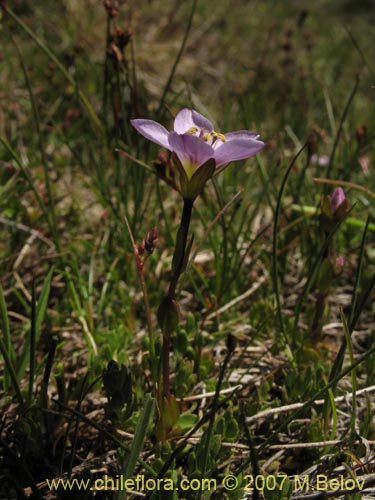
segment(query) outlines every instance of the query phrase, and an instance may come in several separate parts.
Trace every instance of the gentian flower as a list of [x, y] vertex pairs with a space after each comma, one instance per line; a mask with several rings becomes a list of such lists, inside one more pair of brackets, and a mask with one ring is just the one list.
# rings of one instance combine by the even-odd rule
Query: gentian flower
[[341, 256], [337, 256], [335, 260], [334, 259], [333, 268], [334, 273], [336, 276], [342, 273], [346, 263], [346, 261], [345, 257]]
[[340, 187], [336, 187], [330, 195], [330, 207], [333, 214], [335, 214], [338, 209], [346, 199], [346, 196], [344, 190]]
[[321, 207], [322, 213], [321, 218], [321, 222], [323, 230], [327, 233], [329, 233], [341, 219], [348, 215], [350, 211], [350, 203], [344, 191], [341, 187], [337, 187], [328, 195], [322, 195]]
[[[259, 134], [245, 130], [222, 134], [215, 131], [211, 122], [197, 111], [184, 108], [176, 116], [174, 122], [174, 130], [169, 132], [160, 124], [154, 121], [145, 119], [137, 119], [131, 120], [132, 126], [142, 135], [153, 142], [173, 152], [177, 158], [177, 166], [182, 176], [187, 178], [182, 180], [182, 192], [187, 190], [190, 183], [190, 192], [195, 195], [202, 189], [205, 182], [212, 177], [217, 169], [231, 162], [248, 158], [256, 154], [264, 145], [263, 141], [258, 140]], [[205, 172], [199, 172], [200, 179], [195, 178], [193, 189], [191, 182], [203, 165]]]

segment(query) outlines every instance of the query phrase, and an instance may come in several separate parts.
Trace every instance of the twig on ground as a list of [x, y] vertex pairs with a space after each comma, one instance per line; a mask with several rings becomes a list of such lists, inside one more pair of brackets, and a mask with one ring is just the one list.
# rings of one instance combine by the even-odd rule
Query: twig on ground
[[262, 284], [267, 280], [268, 274], [264, 274], [264, 275], [260, 277], [258, 281], [254, 283], [252, 287], [242, 294], [236, 297], [226, 304], [217, 310], [208, 315], [206, 319], [208, 320], [212, 319], [216, 317], [220, 314], [228, 310], [235, 305], [240, 302], [244, 300], [250, 296], [258, 290]]
[[[248, 424], [258, 420], [269, 416], [296, 410], [302, 407], [306, 403], [300, 402], [302, 403], [296, 403], [276, 408], [271, 408], [260, 412], [254, 415], [247, 418], [246, 423]], [[358, 390], [355, 394], [357, 396], [365, 393], [374, 392], [375, 390], [375, 385], [369, 387]], [[345, 395], [334, 398], [335, 403], [341, 402], [349, 398], [353, 397], [353, 393], [349, 393]], [[323, 405], [325, 402], [324, 398], [314, 402], [315, 405]]]

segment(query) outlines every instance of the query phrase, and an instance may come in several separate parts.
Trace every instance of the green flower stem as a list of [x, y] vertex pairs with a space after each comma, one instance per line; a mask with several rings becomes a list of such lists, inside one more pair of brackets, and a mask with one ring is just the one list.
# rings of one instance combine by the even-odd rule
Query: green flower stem
[[162, 391], [163, 397], [169, 400], [170, 398], [170, 351], [171, 339], [170, 335], [163, 335], [162, 358], [162, 378], [163, 376]]
[[327, 293], [318, 292], [318, 294], [315, 306], [314, 317], [311, 330], [311, 337], [312, 345], [316, 346], [321, 339], [322, 335], [322, 329], [324, 324], [324, 320], [327, 302], [328, 297]]
[[[170, 304], [175, 303], [177, 308], [178, 306], [175, 300], [176, 296], [176, 289], [179, 279], [185, 268], [187, 257], [187, 240], [194, 200], [184, 198], [184, 203], [180, 226], [178, 230], [172, 264], [172, 275], [166, 300]], [[161, 361], [162, 363], [162, 396], [168, 400], [170, 399], [170, 356], [171, 334], [170, 328], [162, 328], [163, 332], [163, 341]]]
[[175, 299], [178, 281], [185, 267], [187, 238], [189, 229], [194, 200], [184, 198], [184, 204], [180, 226], [178, 230], [175, 248], [172, 263], [172, 276], [168, 292], [168, 297], [171, 299]]

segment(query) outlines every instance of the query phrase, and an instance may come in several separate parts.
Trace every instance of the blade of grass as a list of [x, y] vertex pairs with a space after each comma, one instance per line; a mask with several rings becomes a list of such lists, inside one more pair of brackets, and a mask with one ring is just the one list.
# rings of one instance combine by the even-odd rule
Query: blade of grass
[[[360, 277], [362, 273], [362, 264], [364, 253], [365, 240], [370, 219], [368, 218], [361, 244], [360, 253], [352, 299], [352, 303], [349, 317], [348, 326], [350, 334], [352, 333], [364, 306], [369, 298], [375, 285], [375, 272], [367, 287], [363, 293], [358, 306], [354, 305], [353, 300], [357, 305], [358, 299], [358, 293]], [[337, 355], [331, 371], [330, 378], [335, 376], [341, 368], [346, 348], [346, 340], [345, 337]]]
[[[336, 434], [338, 418], [337, 417], [337, 411], [335, 402], [334, 395], [332, 388], [329, 388], [327, 392], [327, 396], [328, 396], [332, 413], [332, 423], [328, 422], [326, 423], [331, 429], [330, 428], [329, 440], [334, 440]], [[324, 379], [325, 383], [328, 383], [328, 381], [324, 375]]]
[[[67, 469], [67, 475], [69, 479], [72, 474], [73, 467], [76, 454], [78, 438], [80, 418], [77, 415], [75, 421], [75, 426], [73, 431], [73, 435], [71, 439], [71, 448], [70, 457]], [[80, 383], [80, 387], [77, 404], [76, 405], [76, 410], [80, 413], [83, 399], [84, 399], [86, 390], [86, 385], [89, 376], [89, 372], [86, 372], [83, 378]]]
[[[112, 434], [103, 426], [92, 420], [77, 410], [66, 405], [57, 399], [52, 399], [52, 401], [65, 410], [71, 413], [90, 426], [94, 428], [104, 435], [107, 439], [115, 444], [122, 450], [127, 453], [129, 453], [129, 447], [122, 442], [118, 437]], [[154, 477], [157, 477], [157, 472], [146, 462], [141, 459], [138, 459], [139, 463]], [[50, 410], [43, 410], [47, 412]]]
[[[32, 178], [27, 169], [23, 164], [21, 160], [15, 151], [8, 143], [4, 138], [0, 137], [0, 141], [10, 155], [16, 163], [20, 169], [22, 174], [28, 183], [30, 187], [34, 194], [39, 206], [42, 211], [45, 218], [48, 223], [50, 222], [49, 220], [48, 211], [38, 191]], [[50, 227], [51, 231], [52, 233], [52, 229]]]
[[[130, 478], [133, 473], [143, 447], [144, 442], [147, 434], [147, 429], [154, 412], [155, 405], [154, 400], [149, 394], [144, 400], [143, 409], [136, 426], [135, 433], [127, 462], [124, 465], [121, 473], [125, 480]], [[122, 490], [117, 493], [115, 500], [124, 500], [126, 494], [125, 490]]]
[[105, 277], [103, 285], [101, 289], [100, 296], [97, 305], [97, 313], [100, 318], [103, 313], [106, 304], [106, 300], [108, 289], [109, 291], [110, 286], [115, 280], [114, 275], [115, 277], [115, 271], [120, 258], [118, 255], [112, 262], [108, 271]]
[[296, 306], [294, 311], [294, 320], [292, 332], [292, 345], [295, 346], [298, 326], [299, 317], [301, 316], [302, 307], [311, 288], [314, 283], [315, 278], [319, 270], [320, 265], [328, 247], [331, 242], [334, 235], [340, 226], [345, 217], [345, 216], [339, 220], [330, 232], [326, 238], [323, 244], [320, 248], [318, 253], [308, 273], [305, 285], [299, 298]]
[[[220, 219], [228, 210], [229, 208], [243, 192], [239, 191], [218, 211], [218, 213], [214, 218], [208, 225], [203, 235], [200, 239], [195, 245], [190, 257], [190, 262], [194, 263], [193, 262], [200, 250], [200, 249], [206, 241], [208, 237], [215, 225]], [[197, 207], [195, 210], [198, 216], [202, 222], [205, 222], [205, 218]]]
[[124, 444], [118, 437], [108, 431], [105, 427], [94, 421], [90, 419], [83, 414], [77, 410], [68, 406], [57, 399], [52, 397], [52, 402], [56, 404], [61, 408], [70, 413], [76, 417], [79, 417], [80, 420], [97, 430], [110, 441], [112, 442], [122, 450], [127, 453], [129, 452], [129, 447]]
[[5, 365], [8, 371], [12, 384], [14, 390], [17, 398], [19, 402], [22, 407], [24, 406], [24, 402], [22, 394], [20, 388], [15, 370], [12, 361], [10, 357], [6, 346], [2, 337], [3, 333], [0, 329], [0, 351], [3, 357]]
[[[360, 315], [367, 301], [368, 300], [375, 285], [375, 272], [366, 289], [362, 295], [360, 302], [351, 320], [348, 325], [349, 332], [352, 333], [354, 329]], [[344, 338], [342, 344], [334, 362], [330, 375], [330, 380], [334, 379], [341, 368], [343, 361], [345, 353], [346, 347], [346, 338]]]
[[341, 136], [343, 128], [344, 123], [346, 119], [350, 106], [357, 91], [359, 84], [359, 80], [358, 75], [355, 80], [355, 83], [351, 92], [341, 117], [337, 131], [334, 141], [331, 153], [327, 167], [325, 176], [327, 179], [330, 175], [331, 170], [333, 165], [336, 152]]
[[122, 218], [128, 233], [131, 243], [134, 256], [136, 263], [137, 272], [140, 281], [143, 297], [145, 308], [148, 332], [149, 336], [149, 346], [151, 362], [150, 367], [156, 391], [157, 379], [156, 366], [157, 364], [155, 354], [155, 340], [152, 316], [147, 286], [143, 269], [143, 264], [140, 260], [139, 254], [128, 218], [125, 212], [125, 206], [123, 208]]
[[[318, 215], [322, 212], [319, 208], [311, 206], [303, 205], [299, 205], [293, 204], [290, 208], [294, 211], [301, 213], [306, 217], [309, 217]], [[362, 221], [354, 218], [348, 217], [343, 222], [343, 223], [353, 227], [366, 228], [371, 231], [375, 231], [375, 224]], [[293, 221], [288, 225], [282, 228], [281, 232], [283, 232], [305, 219], [301, 217], [301, 219], [297, 219], [297, 221]]]
[[355, 48], [356, 48], [362, 59], [362, 60], [369, 71], [374, 81], [375, 79], [375, 72], [372, 67], [364, 52], [360, 46], [349, 28], [349, 27], [344, 25], [344, 27], [348, 34]]
[[186, 27], [183, 39], [180, 48], [178, 52], [170, 74], [163, 91], [156, 114], [158, 116], [160, 113], [164, 103], [165, 98], [170, 88], [172, 82], [174, 78], [176, 70], [181, 58], [189, 35], [197, 4], [197, 0], [193, 0], [190, 15]]
[[[244, 264], [250, 252], [258, 241], [271, 226], [271, 223], [261, 229], [247, 245], [245, 250], [237, 261], [235, 265], [231, 266], [234, 270], [227, 283], [226, 284], [226, 289], [230, 288], [233, 283], [236, 279], [242, 270]], [[221, 294], [218, 298], [220, 300], [221, 298]], [[249, 233], [244, 233], [247, 234]]]
[[58, 364], [55, 370], [54, 377], [54, 378], [56, 382], [58, 397], [60, 402], [65, 403], [67, 400], [67, 392], [65, 375], [65, 371], [63, 363], [58, 363]]
[[361, 428], [361, 434], [364, 438], [368, 438], [368, 436], [372, 434], [371, 433], [373, 428], [373, 414], [372, 401], [369, 395], [366, 391], [365, 395], [366, 401], [366, 411], [365, 418], [362, 419]]
[[[253, 473], [254, 477], [258, 477], [261, 473], [259, 465], [257, 453], [254, 445], [254, 441], [250, 432], [249, 427], [246, 422], [246, 410], [242, 407], [242, 410], [240, 414], [240, 417], [245, 438], [249, 447], [250, 453], [250, 459]], [[256, 488], [254, 488], [252, 498], [252, 500], [259, 500], [260, 498], [259, 490]], [[242, 406], [246, 405], [241, 405]]]
[[115, 74], [116, 84], [120, 107], [120, 110], [118, 118], [118, 122], [115, 127], [116, 131], [116, 143], [118, 144], [121, 136], [123, 136], [126, 143], [129, 143], [129, 129], [128, 120], [126, 120], [125, 102], [123, 92], [123, 83], [121, 80], [121, 69], [118, 63], [115, 67]]
[[43, 413], [46, 436], [46, 442], [47, 446], [53, 446], [54, 435], [53, 430], [53, 415], [47, 412], [49, 405], [49, 401], [48, 390], [51, 373], [56, 351], [58, 341], [57, 337], [53, 336], [49, 340], [50, 344], [42, 380], [40, 387], [40, 408]]
[[161, 188], [159, 180], [160, 179], [156, 177], [156, 189], [157, 197], [159, 205], [162, 215], [162, 219], [164, 223], [166, 231], [167, 243], [171, 248], [174, 244], [174, 237], [173, 237], [169, 221], [169, 219], [165, 210], [164, 203], [162, 197]]
[[17, 24], [19, 28], [31, 38], [37, 45], [53, 62], [57, 68], [71, 85], [76, 89], [78, 97], [86, 109], [88, 115], [100, 134], [104, 136], [105, 132], [97, 115], [87, 97], [77, 86], [77, 82], [72, 77], [57, 57], [51, 50], [11, 9], [2, 2], [0, 5], [6, 15], [7, 15]]
[[33, 91], [30, 79], [25, 65], [23, 56], [17, 44], [11, 36], [13, 44], [17, 51], [21, 67], [25, 80], [31, 104], [35, 126], [39, 144], [39, 148], [44, 172], [44, 179], [48, 200], [48, 215], [49, 221], [47, 221], [52, 233], [54, 244], [60, 253], [61, 249], [59, 242], [55, 207], [55, 203], [51, 187], [48, 162], [45, 147], [44, 140], [41, 128], [39, 113], [35, 100]]
[[273, 180], [270, 176], [264, 161], [261, 155], [256, 155], [255, 158], [258, 167], [257, 171], [259, 174], [261, 180], [264, 187], [264, 192], [269, 206], [273, 207], [273, 203], [272, 199], [276, 200], [278, 195], [277, 187], [275, 185]]
[[[353, 394], [352, 401], [352, 414], [350, 423], [348, 427], [354, 435], [356, 428], [356, 407], [357, 395], [356, 397], [357, 385], [356, 372], [355, 368], [351, 371], [352, 387]], [[344, 331], [346, 342], [346, 344], [348, 347], [350, 362], [352, 365], [354, 362], [354, 358], [353, 349], [351, 341], [351, 336], [346, 319], [343, 313], [342, 308], [340, 308], [340, 316]]]
[[[57, 337], [52, 337], [44, 371], [43, 378], [41, 383], [40, 392], [40, 405], [42, 409], [48, 409], [48, 387], [54, 359], [57, 345]], [[47, 417], [46, 424], [47, 431], [50, 430], [49, 421]]]
[[335, 185], [352, 188], [356, 190], [360, 191], [364, 193], [371, 198], [375, 199], [375, 192], [363, 186], [357, 184], [353, 182], [324, 178], [314, 178], [314, 181], [320, 183], [325, 183]]
[[296, 340], [296, 336], [298, 327], [298, 323], [304, 302], [313, 284], [326, 251], [331, 242], [334, 235], [337, 231], [340, 226], [347, 216], [346, 213], [335, 225], [327, 236], [316, 257], [309, 271], [304, 287], [300, 296], [297, 304], [295, 308], [294, 321], [292, 332], [292, 345], [295, 346]]
[[[0, 285], [0, 307], [1, 321], [0, 325], [3, 333], [4, 341], [4, 346], [8, 354], [8, 355], [13, 367], [16, 357], [15, 352], [12, 345], [10, 335], [10, 328], [8, 315], [7, 308], [3, 291], [1, 284]], [[4, 372], [4, 387], [6, 390], [9, 386], [9, 373], [6, 369]]]
[[369, 299], [374, 287], [375, 287], [375, 273], [374, 273], [366, 288], [361, 297], [358, 305], [349, 324], [349, 331], [352, 332], [364, 307]]
[[[286, 348], [288, 345], [285, 328], [280, 295], [279, 275], [278, 268], [278, 258], [277, 254], [278, 246], [279, 220], [279, 216], [281, 208], [282, 199], [288, 178], [297, 160], [305, 149], [308, 147], [306, 142], [303, 147], [296, 154], [289, 165], [285, 174], [278, 194], [277, 199], [274, 217], [274, 219], [272, 253], [272, 277], [277, 307], [277, 312], [279, 323], [285, 346]], [[290, 351], [288, 355], [293, 360], [293, 356]], [[290, 348], [288, 348], [289, 352]]]
[[[205, 440], [204, 445], [202, 437], [202, 444], [207, 452], [204, 456], [204, 462], [200, 468], [201, 477], [205, 477], [207, 467], [210, 444], [216, 414], [218, 407], [219, 398], [225, 372], [231, 358], [235, 350], [235, 337], [230, 334], [227, 337], [227, 348], [228, 350], [220, 370], [218, 380], [215, 391], [215, 394], [210, 411], [210, 415], [209, 424], [205, 434], [204, 435]], [[198, 500], [201, 500], [203, 491], [201, 488], [198, 495]]]
[[33, 280], [32, 285], [31, 315], [30, 339], [29, 360], [29, 377], [28, 400], [28, 404], [30, 405], [32, 401], [33, 390], [35, 367], [35, 363], [36, 341], [36, 291], [35, 282]]
[[[73, 308], [80, 323], [88, 345], [92, 351], [95, 358], [98, 354], [98, 349], [94, 337], [89, 328], [87, 315], [84, 307], [81, 302], [80, 296], [85, 300], [87, 297], [87, 292], [84, 287], [80, 285], [81, 277], [76, 261], [73, 258], [70, 263], [75, 274], [71, 273], [68, 268], [65, 269], [64, 274], [67, 280], [67, 283], [71, 298]], [[77, 292], [76, 282], [79, 288]], [[81, 295], [79, 293], [80, 290]]]
[[[63, 474], [64, 467], [67, 457], [67, 446], [69, 446], [71, 459], [69, 460], [68, 471], [68, 477], [71, 477], [72, 464], [72, 460], [74, 460], [76, 444], [73, 437], [73, 445], [70, 438], [72, 425], [75, 419], [76, 427], [77, 427], [80, 420], [79, 413], [81, 402], [84, 398], [102, 377], [98, 377], [90, 384], [86, 384], [88, 373], [86, 373], [80, 383], [80, 392], [76, 406], [76, 410], [72, 410], [72, 415], [68, 420], [65, 429], [65, 436], [63, 442], [63, 448], [61, 453], [61, 457], [59, 475]], [[57, 401], [63, 408], [66, 400], [66, 391], [64, 377], [64, 368], [60, 362], [57, 366], [55, 373], [55, 380], [57, 381], [59, 394]], [[58, 491], [57, 500], [61, 500], [61, 496]], [[48, 415], [48, 410], [44, 410], [45, 411]], [[53, 403], [55, 402], [52, 398]]]
[[44, 282], [41, 293], [39, 297], [38, 302], [35, 309], [35, 318], [32, 314], [31, 323], [31, 327], [33, 331], [31, 335], [26, 337], [22, 352], [19, 361], [17, 369], [17, 375], [19, 378], [23, 375], [25, 368], [28, 355], [31, 355], [30, 351], [31, 347], [31, 340], [36, 343], [37, 342], [41, 332], [42, 323], [43, 323], [48, 303], [48, 298], [49, 298], [51, 282], [54, 269], [52, 266]]
[[336, 136], [337, 132], [332, 102], [327, 88], [325, 87], [324, 86], [323, 91], [324, 99], [325, 101], [328, 118], [330, 124], [331, 132], [332, 136]]
[[365, 244], [368, 230], [370, 222], [370, 216], [368, 216], [362, 238], [361, 243], [356, 273], [354, 286], [352, 294], [352, 299], [349, 316], [348, 323], [351, 324], [353, 319], [356, 308], [358, 298], [360, 281], [362, 274], [363, 263], [365, 251]]
[[[205, 305], [207, 302], [207, 297], [204, 293], [209, 293], [210, 289], [210, 286], [206, 278], [198, 266], [194, 265], [190, 266], [187, 271], [187, 277], [194, 291], [194, 296], [199, 300], [201, 304]], [[199, 281], [198, 284], [193, 274], [193, 272], [196, 273], [197, 277]]]
[[126, 151], [116, 148], [114, 151], [129, 159], [138, 165], [142, 166], [145, 169], [150, 172], [158, 178], [162, 179], [165, 182], [174, 189], [176, 189], [176, 188], [172, 181], [165, 177], [161, 177], [156, 170], [145, 163], [143, 161], [139, 160]]
[[[220, 226], [222, 231], [221, 244], [220, 258], [217, 258], [215, 263], [216, 267], [215, 276], [215, 287], [216, 297], [222, 294], [224, 289], [226, 288], [227, 277], [228, 267], [228, 239], [233, 238], [233, 234], [227, 234], [231, 231], [225, 220], [224, 216], [219, 219], [218, 223]], [[217, 211], [221, 211], [224, 207], [224, 203], [220, 189], [216, 179], [212, 179], [212, 184], [214, 188], [218, 207]]]
[[42, 289], [36, 308], [36, 317], [35, 328], [36, 340], [38, 340], [41, 331], [41, 327], [44, 320], [45, 315], [48, 303], [49, 296], [50, 294], [51, 282], [54, 270], [52, 266], [44, 282]]
[[111, 20], [109, 13], [107, 13], [106, 26], [105, 56], [104, 65], [103, 84], [103, 88], [102, 105], [104, 126], [107, 134], [107, 138], [108, 144], [110, 137], [108, 123], [108, 105], [107, 107], [108, 99], [109, 72], [109, 59], [108, 48], [110, 44]]

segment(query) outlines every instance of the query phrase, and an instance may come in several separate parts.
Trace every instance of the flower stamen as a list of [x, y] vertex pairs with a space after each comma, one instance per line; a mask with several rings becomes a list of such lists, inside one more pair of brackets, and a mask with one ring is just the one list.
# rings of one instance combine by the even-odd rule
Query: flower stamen
[[219, 139], [223, 142], [226, 142], [226, 138], [224, 134], [212, 130], [212, 131], [203, 135], [203, 139], [207, 142], [212, 140], [212, 144], [213, 143], [218, 139]]
[[219, 139], [223, 142], [226, 142], [226, 138], [224, 134], [214, 131], [212, 131], [211, 134], [214, 139]]
[[197, 131], [198, 133], [198, 128], [194, 126], [190, 127], [186, 132], [188, 134], [194, 135]]

